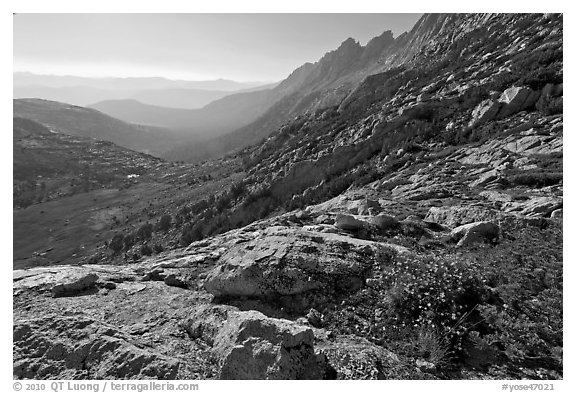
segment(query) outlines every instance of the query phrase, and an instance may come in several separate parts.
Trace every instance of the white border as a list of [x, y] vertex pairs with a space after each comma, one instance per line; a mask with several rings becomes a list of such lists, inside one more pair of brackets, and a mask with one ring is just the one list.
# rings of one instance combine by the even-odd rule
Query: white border
[[[2, 276], [1, 294], [2, 310], [6, 313], [5, 321], [1, 326], [1, 385], [8, 391], [12, 390], [11, 325], [7, 321], [12, 310], [12, 283], [10, 271], [12, 256], [12, 232], [7, 223], [12, 221], [8, 210], [12, 203], [11, 178], [12, 155], [10, 130], [12, 126], [12, 94], [8, 87], [12, 85], [12, 12], [89, 12], [240, 12], [244, 13], [287, 12], [387, 12], [560, 12], [564, 13], [565, 43], [565, 82], [568, 87], [564, 106], [567, 110], [564, 122], [567, 131], [565, 143], [565, 214], [564, 252], [565, 302], [564, 327], [566, 332], [564, 344], [565, 372], [563, 381], [554, 381], [555, 391], [567, 391], [569, 385], [575, 387], [574, 366], [574, 314], [570, 303], [575, 297], [572, 281], [574, 274], [573, 224], [576, 218], [572, 203], [574, 195], [574, 182], [571, 175], [576, 167], [572, 153], [574, 148], [574, 123], [571, 116], [573, 83], [573, 59], [574, 17], [568, 1], [515, 1], [487, 0], [475, 2], [451, 1], [427, 1], [417, 0], [400, 2], [359, 0], [336, 1], [288, 0], [279, 3], [259, 0], [213, 0], [209, 2], [164, 0], [155, 2], [107, 0], [84, 2], [76, 0], [30, 0], [26, 1], [11, 1], [3, 6], [0, 41], [2, 45], [2, 84], [5, 88], [2, 103], [2, 171], [4, 188], [2, 194], [2, 238], [4, 251], [10, 250], [3, 261], [5, 270]], [[293, 381], [242, 382], [238, 381], [200, 381], [200, 391], [239, 390], [262, 391], [303, 389], [347, 391], [358, 389], [365, 391], [387, 391], [478, 392], [501, 391], [501, 382], [493, 381], [386, 381], [372, 382], [350, 381]]]

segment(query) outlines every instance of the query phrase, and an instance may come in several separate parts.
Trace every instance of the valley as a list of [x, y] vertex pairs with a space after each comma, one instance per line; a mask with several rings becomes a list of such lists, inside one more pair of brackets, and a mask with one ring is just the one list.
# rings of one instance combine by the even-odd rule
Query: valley
[[[106, 243], [118, 231], [133, 231], [148, 222], [156, 222], [162, 215], [178, 209], [184, 204], [191, 203], [227, 188], [241, 176], [240, 165], [231, 159], [221, 164], [217, 162], [199, 165], [169, 163], [149, 155], [128, 150], [107, 142], [53, 132], [36, 122], [14, 117], [14, 159], [13, 163], [14, 199], [14, 268], [94, 261], [102, 262], [108, 260]], [[166, 247], [178, 241], [164, 236], [161, 244]]]

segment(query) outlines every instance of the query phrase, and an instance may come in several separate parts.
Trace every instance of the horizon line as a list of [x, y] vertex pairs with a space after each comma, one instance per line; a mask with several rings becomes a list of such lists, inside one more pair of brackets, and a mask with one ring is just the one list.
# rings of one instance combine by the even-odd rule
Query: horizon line
[[25, 74], [29, 74], [37, 76], [70, 77], [93, 79], [161, 79], [178, 82], [211, 82], [224, 81], [248, 84], [249, 83], [257, 83], [268, 84], [280, 82], [282, 80], [243, 80], [231, 79], [223, 77], [217, 77], [213, 79], [192, 79], [172, 78], [158, 75], [140, 76], [119, 76], [115, 75], [97, 76], [92, 76], [68, 74], [55, 74], [57, 73], [44, 74], [26, 70], [12, 70], [13, 75], [18, 73]]

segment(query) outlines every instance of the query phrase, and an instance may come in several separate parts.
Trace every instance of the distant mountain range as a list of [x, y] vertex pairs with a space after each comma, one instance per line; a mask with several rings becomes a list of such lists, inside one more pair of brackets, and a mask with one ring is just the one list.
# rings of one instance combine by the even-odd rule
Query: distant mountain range
[[82, 86], [102, 89], [119, 90], [137, 90], [160, 89], [178, 88], [197, 89], [221, 91], [234, 91], [255, 88], [263, 85], [270, 84], [270, 82], [239, 82], [231, 80], [222, 79], [203, 81], [174, 80], [160, 77], [129, 77], [125, 78], [115, 77], [105, 77], [101, 78], [91, 77], [48, 75], [41, 75], [28, 72], [13, 72], [14, 86], [24, 86], [37, 85], [49, 87], [67, 87]]
[[180, 133], [197, 136], [208, 139], [229, 133], [252, 122], [268, 110], [274, 102], [271, 89], [243, 93], [233, 94], [212, 102], [201, 109], [184, 109], [168, 108], [150, 105], [134, 100], [112, 100], [100, 102], [90, 106], [90, 107], [113, 117], [132, 123], [164, 127], [176, 130]]
[[171, 80], [163, 78], [93, 78], [70, 76], [40, 75], [24, 72], [17, 72], [12, 75], [14, 79], [13, 98], [38, 98], [84, 106], [107, 100], [135, 99], [145, 104], [176, 108], [191, 109], [200, 108], [215, 100], [240, 91], [246, 92], [269, 88], [276, 85], [264, 82], [239, 82], [221, 79], [210, 81], [193, 81]]

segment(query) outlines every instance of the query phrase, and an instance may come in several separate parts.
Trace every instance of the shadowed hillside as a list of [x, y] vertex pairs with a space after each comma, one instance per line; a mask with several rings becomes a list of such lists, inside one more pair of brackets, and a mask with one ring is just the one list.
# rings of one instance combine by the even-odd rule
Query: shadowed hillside
[[19, 99], [13, 101], [13, 112], [15, 116], [36, 121], [55, 131], [66, 134], [91, 138], [108, 141], [133, 150], [159, 155], [182, 141], [183, 137], [167, 129], [130, 124], [111, 117], [92, 109], [51, 101], [36, 99]]

